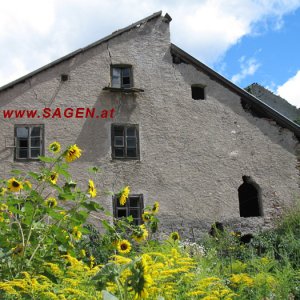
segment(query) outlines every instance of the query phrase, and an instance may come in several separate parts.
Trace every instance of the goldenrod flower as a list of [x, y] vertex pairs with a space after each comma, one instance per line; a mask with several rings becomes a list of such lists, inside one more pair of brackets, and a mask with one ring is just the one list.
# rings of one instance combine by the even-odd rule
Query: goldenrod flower
[[32, 185], [30, 181], [26, 180], [25, 182], [24, 180], [24, 186], [25, 186], [30, 189], [32, 188]]
[[120, 197], [120, 203], [122, 206], [125, 205], [129, 195], [130, 191], [130, 190], [129, 186], [126, 186], [122, 191]]
[[83, 248], [80, 252], [81, 257], [85, 257], [86, 256], [86, 252]]
[[50, 178], [49, 179], [52, 184], [56, 184], [58, 179], [58, 175], [59, 176], [57, 172], [53, 172], [50, 174]]
[[54, 142], [49, 145], [49, 150], [54, 153], [58, 153], [61, 149], [61, 145], [57, 142]]
[[50, 197], [46, 199], [44, 203], [45, 203], [45, 205], [51, 208], [53, 208], [57, 206], [57, 201], [54, 197]]
[[142, 220], [145, 222], [147, 222], [151, 220], [152, 214], [148, 212], [144, 212], [142, 215]]
[[19, 192], [22, 188], [23, 190], [23, 186], [21, 182], [17, 180], [14, 177], [8, 180], [8, 190], [9, 190], [13, 192]]
[[153, 206], [152, 211], [155, 215], [159, 210], [159, 203], [156, 201]]
[[97, 193], [97, 191], [95, 187], [94, 182], [91, 180], [89, 180], [88, 191], [89, 195], [90, 194], [92, 198], [96, 197]]
[[179, 240], [180, 238], [179, 233], [177, 232], [173, 232], [170, 234], [170, 238], [174, 240], [175, 241]]
[[134, 230], [132, 237], [135, 241], [140, 242], [147, 239], [148, 235], [148, 232], [144, 224], [139, 226], [138, 227], [138, 228]]
[[122, 240], [118, 242], [117, 249], [119, 253], [126, 254], [130, 252], [131, 250], [131, 245], [129, 241], [127, 240]]
[[3, 187], [1, 187], [0, 190], [0, 195], [2, 196], [6, 193], [7, 189]]
[[239, 285], [252, 286], [254, 282], [254, 281], [248, 274], [244, 273], [239, 273], [241, 274], [232, 274], [230, 280], [233, 286], [235, 287]]
[[81, 231], [80, 231], [78, 226], [75, 226], [72, 231], [73, 237], [74, 235], [75, 240], [79, 240], [81, 239], [82, 235]]
[[65, 159], [67, 162], [71, 162], [79, 158], [81, 155], [82, 150], [75, 144], [71, 146], [66, 150], [65, 155]]
[[95, 263], [95, 258], [92, 254], [90, 257], [90, 268], [92, 269], [94, 267]]

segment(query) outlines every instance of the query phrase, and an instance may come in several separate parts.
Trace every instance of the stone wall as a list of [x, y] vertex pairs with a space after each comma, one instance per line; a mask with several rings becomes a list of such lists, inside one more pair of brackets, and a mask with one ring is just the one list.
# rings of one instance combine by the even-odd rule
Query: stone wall
[[[159, 200], [162, 232], [166, 234], [175, 229], [185, 236], [198, 236], [207, 231], [212, 223], [216, 221], [235, 223], [245, 231], [260, 227], [268, 227], [274, 216], [280, 212], [282, 207], [291, 205], [298, 195], [298, 175], [295, 153], [297, 141], [291, 131], [278, 127], [274, 121], [256, 118], [243, 109], [238, 96], [192, 66], [184, 63], [173, 65], [170, 48], [169, 25], [160, 17], [154, 19], [40, 73], [0, 93], [1, 109], [41, 109], [45, 107], [85, 107], [101, 109], [116, 109], [115, 119], [6, 119], [0, 118], [0, 164], [3, 177], [8, 177], [11, 169], [22, 169], [26, 170], [40, 166], [37, 162], [18, 163], [14, 161], [14, 149], [9, 147], [13, 145], [14, 124], [45, 124], [45, 146], [55, 140], [61, 142], [63, 147], [75, 143], [84, 150], [81, 159], [71, 164], [72, 173], [78, 184], [84, 187], [87, 183], [87, 168], [96, 165], [103, 170], [95, 181], [99, 191], [110, 190], [117, 193], [124, 185], [130, 185], [133, 194], [144, 194], [145, 206]], [[123, 161], [111, 159], [111, 123], [139, 124], [141, 160]], [[251, 176], [261, 188], [264, 216], [259, 218], [239, 218], [238, 188], [242, 183], [242, 175]], [[118, 93], [103, 90], [110, 82], [110, 64], [124, 63], [133, 65], [134, 87], [145, 89], [143, 93], [131, 94]], [[191, 93], [191, 84], [201, 84], [206, 86], [206, 100], [192, 100]], [[100, 192], [98, 199], [107, 209], [112, 210], [112, 197]], [[59, 76], [64, 73], [69, 75], [69, 81], [61, 82]], [[92, 219], [93, 223], [99, 225], [97, 219]]]

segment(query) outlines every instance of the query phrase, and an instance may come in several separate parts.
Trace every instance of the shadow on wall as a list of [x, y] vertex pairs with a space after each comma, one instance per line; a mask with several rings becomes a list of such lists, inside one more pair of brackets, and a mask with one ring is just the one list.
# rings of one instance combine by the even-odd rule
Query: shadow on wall
[[110, 111], [113, 107], [114, 109], [113, 119], [109, 117], [104, 119], [100, 118], [87, 118], [84, 123], [78, 136], [76, 142], [79, 145], [84, 145], [85, 150], [81, 158], [81, 161], [88, 162], [93, 162], [98, 161], [107, 156], [111, 156], [111, 124], [116, 123], [131, 123], [131, 116], [137, 107], [136, 96], [132, 95], [123, 95], [120, 93], [115, 93], [102, 91], [99, 96], [93, 107], [98, 115], [103, 109]]

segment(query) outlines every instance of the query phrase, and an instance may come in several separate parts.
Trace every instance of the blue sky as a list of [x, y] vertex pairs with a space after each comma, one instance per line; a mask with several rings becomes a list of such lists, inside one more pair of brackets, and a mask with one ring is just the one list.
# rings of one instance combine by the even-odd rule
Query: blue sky
[[245, 87], [251, 83], [256, 82], [270, 89], [275, 93], [279, 94], [293, 104], [300, 107], [300, 27], [300, 0], [155, 0], [66, 0], [62, 1], [56, 0], [11, 0], [1, 3], [0, 18], [0, 86], [20, 77], [70, 52], [87, 45], [117, 30], [160, 10], [164, 13], [168, 12], [173, 19], [171, 23], [171, 41], [189, 53], [241, 87]]

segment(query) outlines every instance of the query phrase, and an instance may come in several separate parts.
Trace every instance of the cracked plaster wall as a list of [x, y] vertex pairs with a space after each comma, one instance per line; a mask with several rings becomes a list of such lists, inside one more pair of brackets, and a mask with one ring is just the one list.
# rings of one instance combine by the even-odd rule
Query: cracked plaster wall
[[[145, 205], [150, 205], [156, 200], [160, 202], [160, 215], [162, 232], [167, 234], [173, 230], [177, 230], [186, 237], [193, 238], [208, 230], [213, 221], [221, 221], [244, 232], [268, 227], [284, 206], [291, 205], [298, 195], [298, 174], [295, 153], [297, 142], [290, 131], [280, 128], [273, 121], [256, 118], [242, 109], [239, 97], [192, 66], [182, 63], [174, 66], [170, 52], [169, 25], [157, 18], [46, 70], [0, 94], [1, 109], [41, 109], [45, 107], [85, 107], [101, 109], [117, 109], [114, 120], [88, 119], [0, 119], [1, 136], [0, 161], [3, 176], [8, 177], [10, 169], [15, 168], [27, 170], [37, 168], [39, 163], [14, 163], [13, 148], [6, 147], [13, 145], [14, 124], [45, 124], [45, 146], [57, 139], [63, 146], [77, 143], [84, 151], [81, 159], [71, 164], [71, 169], [77, 183], [85, 187], [87, 180], [87, 168], [96, 165], [103, 169], [96, 182], [98, 190], [107, 189], [116, 192], [125, 185], [131, 185], [132, 193], [144, 195]], [[112, 161], [111, 156], [111, 123], [124, 123], [139, 124], [141, 161]], [[239, 218], [238, 188], [242, 183], [242, 175], [250, 176], [261, 186], [264, 218]], [[101, 90], [110, 84], [110, 63], [124, 63], [133, 65], [134, 86], [146, 90], [133, 96]], [[206, 84], [206, 101], [196, 101], [191, 98], [191, 84]], [[100, 193], [99, 202], [112, 211], [112, 197]], [[63, 72], [71, 77], [67, 82], [60, 82], [60, 76]], [[96, 225], [97, 219], [91, 218]]]

